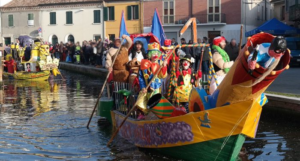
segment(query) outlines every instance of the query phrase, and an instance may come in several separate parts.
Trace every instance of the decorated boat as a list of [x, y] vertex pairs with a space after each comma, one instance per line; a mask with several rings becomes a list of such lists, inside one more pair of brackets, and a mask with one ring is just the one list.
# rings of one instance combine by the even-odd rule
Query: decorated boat
[[[264, 92], [267, 88], [277, 77], [280, 73], [289, 68], [290, 55], [288, 50], [285, 51], [275, 68], [260, 81], [256, 82], [263, 75], [269, 71], [257, 63], [254, 70], [250, 72], [248, 65], [249, 55], [254, 52], [254, 48], [258, 45], [264, 43], [271, 43], [275, 37], [266, 33], [261, 33], [248, 38], [247, 44], [240, 52], [239, 56], [222, 82], [217, 89], [212, 95], [208, 95], [206, 90], [202, 88], [193, 88], [190, 95], [189, 104], [189, 113], [178, 116], [173, 115], [176, 108], [167, 99], [162, 96], [149, 101], [149, 109], [152, 116], [142, 120], [137, 119], [136, 111], [130, 114], [130, 116], [120, 128], [119, 135], [128, 140], [140, 148], [153, 149], [165, 154], [179, 159], [190, 160], [236, 160], [244, 142], [246, 137], [255, 138], [256, 133], [262, 110], [263, 105], [267, 103], [267, 99]], [[102, 109], [102, 115], [110, 119], [114, 127], [119, 127], [132, 105], [131, 101], [135, 101], [137, 97], [127, 92], [118, 92], [125, 89], [130, 91], [130, 87], [121, 83], [115, 82], [115, 94], [114, 100], [106, 100], [102, 101], [102, 108], [106, 101], [114, 101], [114, 110], [109, 110], [106, 105], [105, 110]], [[209, 78], [215, 77], [212, 61], [210, 67], [211, 74]], [[195, 44], [200, 46], [206, 44]], [[120, 101], [124, 99], [128, 101]]]
[[[47, 80], [51, 74], [50, 70], [55, 75], [60, 74], [58, 67], [59, 63], [59, 59], [55, 58], [52, 58], [49, 52], [49, 45], [42, 44], [40, 40], [36, 39], [32, 45], [30, 53], [30, 59], [27, 61], [23, 60], [23, 57], [29, 57], [25, 55], [25, 50], [28, 50], [27, 46], [30, 44], [28, 44], [22, 43], [19, 45], [16, 44], [11, 46], [11, 53], [6, 55], [5, 62], [5, 70], [3, 73], [4, 78], [11, 78], [19, 80], [36, 80], [34, 81]], [[26, 41], [29, 43], [32, 41]], [[24, 46], [22, 47], [21, 48], [21, 44]]]
[[[172, 104], [173, 100], [169, 96], [166, 98], [160, 93], [152, 94], [153, 88], [147, 89], [155, 79], [155, 83], [161, 83], [156, 78], [161, 71], [156, 71], [151, 65], [151, 72], [145, 71], [142, 64], [147, 61], [142, 60], [140, 68], [147, 77], [142, 78], [138, 77], [140, 84], [144, 80], [149, 84], [138, 93], [133, 83], [114, 82], [113, 89], [114, 98], [101, 98], [97, 114], [109, 120], [116, 129], [119, 135], [140, 148], [152, 149], [175, 158], [187, 160], [203, 160], [207, 161], [226, 160], [233, 161], [237, 159], [246, 137], [254, 138], [256, 134], [263, 106], [268, 102], [267, 98], [264, 92], [267, 88], [277, 77], [280, 73], [289, 68], [290, 52], [286, 47], [286, 42], [283, 37], [275, 36], [265, 33], [260, 33], [248, 38], [245, 46], [241, 49], [238, 57], [230, 68], [226, 71], [226, 75], [221, 82], [218, 82], [218, 78], [217, 72], [215, 72], [211, 50], [208, 44], [194, 44], [178, 45], [175, 47], [166, 47], [165, 60], [169, 60], [170, 53], [172, 53], [174, 62], [176, 48], [193, 47], [202, 47], [206, 46], [209, 50], [210, 60], [208, 82], [211, 85], [214, 81], [217, 87], [213, 92], [207, 90], [208, 88], [195, 87], [190, 90], [188, 105], [188, 113], [184, 112], [179, 104]], [[131, 35], [134, 42], [136, 38], [146, 43], [155, 42], [162, 42], [153, 39], [151, 34]], [[182, 35], [189, 25], [193, 24], [194, 42], [197, 42], [196, 22], [196, 18], [191, 18], [181, 30], [179, 35]], [[170, 80], [171, 85], [175, 70], [175, 63], [172, 63], [172, 70]], [[153, 22], [155, 22], [155, 17], [160, 25], [159, 19], [155, 13]], [[144, 119], [137, 116], [142, 113], [146, 115]], [[146, 98], [149, 93], [151, 94], [150, 98]], [[156, 30], [163, 31], [162, 27]], [[162, 34], [154, 35], [156, 38]], [[154, 77], [149, 82], [149, 77]], [[157, 43], [153, 43], [157, 47]], [[183, 81], [187, 81], [185, 77]], [[135, 108], [137, 104], [139, 108]], [[146, 101], [147, 104], [142, 104]]]

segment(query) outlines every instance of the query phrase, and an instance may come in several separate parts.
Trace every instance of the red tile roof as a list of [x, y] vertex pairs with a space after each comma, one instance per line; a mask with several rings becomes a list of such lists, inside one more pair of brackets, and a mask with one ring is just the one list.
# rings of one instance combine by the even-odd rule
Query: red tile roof
[[49, 5], [62, 4], [66, 4], [83, 3], [93, 3], [97, 2], [102, 3], [103, 0], [13, 0], [7, 4], [3, 6], [3, 8], [18, 7], [33, 7], [41, 5]]

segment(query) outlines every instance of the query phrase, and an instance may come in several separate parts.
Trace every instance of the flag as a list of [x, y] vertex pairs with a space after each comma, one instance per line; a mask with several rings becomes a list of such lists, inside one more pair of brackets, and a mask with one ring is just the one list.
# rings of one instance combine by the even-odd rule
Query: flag
[[127, 31], [125, 20], [124, 15], [124, 11], [122, 11], [122, 14], [120, 28], [120, 33], [119, 38], [121, 39], [123, 35], [128, 35], [129, 37], [129, 33]]
[[165, 45], [164, 44], [164, 40], [166, 39], [166, 36], [163, 29], [158, 13], [156, 8], [155, 10], [153, 18], [152, 23], [151, 33], [158, 39], [158, 40], [161, 46]]

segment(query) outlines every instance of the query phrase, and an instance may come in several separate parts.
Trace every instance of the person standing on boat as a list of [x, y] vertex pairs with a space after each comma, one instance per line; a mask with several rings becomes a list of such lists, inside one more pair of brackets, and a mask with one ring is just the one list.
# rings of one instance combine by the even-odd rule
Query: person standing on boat
[[[148, 100], [152, 95], [159, 93], [161, 93], [161, 79], [166, 77], [167, 75], [167, 66], [166, 68], [167, 61], [163, 61], [160, 59], [161, 57], [160, 45], [155, 42], [148, 45], [148, 56], [150, 60], [146, 59], [142, 59], [138, 78], [139, 80], [139, 85], [141, 90], [139, 94], [139, 101], [137, 104], [138, 108], [144, 112], [144, 114], [145, 114], [149, 113], [146, 107]], [[146, 89], [146, 87], [156, 73], [162, 64], [163, 68], [162, 69], [158, 74], [154, 81], [153, 81], [148, 89]]]
[[175, 90], [175, 94], [174, 94], [176, 102], [181, 106], [185, 107], [187, 113], [188, 111], [189, 113], [188, 109], [190, 92], [191, 92], [192, 88], [198, 86], [198, 82], [199, 82], [202, 76], [202, 72], [200, 70], [196, 75], [192, 69], [192, 58], [190, 54], [187, 54], [185, 57], [180, 60], [180, 67], [179, 71], [176, 72], [177, 84], [177, 86]]
[[[110, 71], [108, 72], [112, 72], [113, 80], [113, 81], [122, 82], [127, 82], [128, 80], [129, 72], [126, 67], [127, 62], [129, 61], [128, 58], [128, 51], [129, 49], [132, 45], [132, 41], [130, 37], [126, 35], [123, 35], [122, 38], [125, 39], [126, 39], [126, 43], [122, 45], [121, 42], [121, 40], [116, 38], [114, 41], [114, 47], [110, 48], [106, 56], [106, 68]], [[116, 55], [117, 56], [116, 60], [114, 64], [112, 64], [113, 59]], [[122, 47], [121, 48], [119, 52], [121, 53], [117, 53], [118, 49], [118, 48]]]
[[215, 38], [214, 38], [212, 47], [213, 51], [212, 50], [213, 55], [212, 57], [214, 69], [216, 73], [217, 82], [216, 81], [214, 77], [212, 79], [210, 86], [209, 93], [212, 94], [217, 88], [217, 83], [219, 84], [220, 84], [225, 77], [228, 72], [229, 72], [230, 68], [234, 63], [233, 61], [230, 61], [230, 59], [228, 55], [224, 49], [225, 49], [226, 44], [226, 40], [223, 36], [219, 36]]

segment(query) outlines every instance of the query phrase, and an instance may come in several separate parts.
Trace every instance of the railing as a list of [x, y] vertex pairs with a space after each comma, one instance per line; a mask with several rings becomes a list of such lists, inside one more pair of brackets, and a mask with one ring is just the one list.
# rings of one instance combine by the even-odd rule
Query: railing
[[[114, 98], [115, 110], [116, 110], [121, 113], [125, 115], [127, 115], [128, 111], [131, 109], [134, 104], [136, 100], [137, 96], [133, 91], [133, 90], [129, 84], [129, 83], [118, 82], [114, 82], [114, 92], [113, 90]], [[121, 91], [119, 90], [124, 90], [131, 91], [132, 94], [127, 97], [117, 92]], [[139, 116], [138, 115], [137, 111], [133, 111], [130, 116], [130, 117], [135, 119]]]
[[289, 21], [296, 21], [300, 20], [300, 5], [298, 4], [294, 5], [289, 7]]
[[[217, 13], [219, 14], [200, 14], [194, 15], [191, 17], [195, 17], [197, 22], [197, 24], [210, 23], [226, 23], [226, 14], [222, 13]], [[170, 16], [160, 16], [160, 19], [163, 25], [171, 25], [180, 24], [184, 24], [189, 20], [190, 16], [188, 15], [176, 15]], [[144, 26], [151, 26], [152, 24], [152, 18], [154, 17], [152, 17], [149, 19], [144, 20]]]

